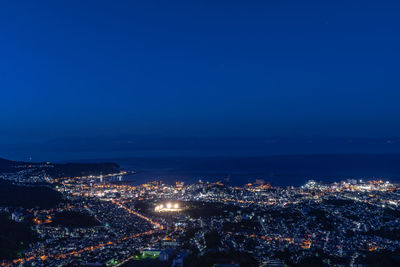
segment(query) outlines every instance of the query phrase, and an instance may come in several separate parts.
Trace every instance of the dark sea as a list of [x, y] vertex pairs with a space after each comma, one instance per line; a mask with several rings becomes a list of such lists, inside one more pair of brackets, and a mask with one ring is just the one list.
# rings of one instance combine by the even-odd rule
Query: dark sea
[[339, 181], [351, 178], [369, 179], [378, 178], [386, 179], [396, 182], [400, 182], [400, 138], [303, 137], [191, 137], [127, 136], [100, 137], [74, 137], [51, 140], [40, 143], [10, 145], [0, 145], [0, 157], [14, 160], [39, 162], [48, 161], [61, 163], [66, 162], [116, 162], [124, 169], [137, 172], [125, 178], [137, 184], [159, 179], [171, 184], [176, 181], [183, 181], [190, 183], [200, 180], [215, 181], [225, 181], [233, 185], [240, 185], [260, 179], [278, 186], [300, 186], [310, 179], [327, 182]]
[[167, 183], [173, 183], [177, 181], [183, 181], [187, 183], [193, 183], [199, 180], [208, 181], [223, 181], [231, 185], [241, 185], [261, 179], [275, 186], [301, 186], [308, 180], [312, 179], [317, 181], [328, 182], [340, 181], [352, 178], [361, 179], [385, 179], [395, 182], [400, 182], [400, 155], [294, 155], [290, 156], [225, 157], [227, 156], [205, 157], [143, 157], [121, 158], [94, 160], [86, 160], [86, 162], [98, 162], [105, 161], [118, 163], [123, 169], [137, 172], [124, 178], [133, 183], [138, 184], [156, 180], [161, 180]]

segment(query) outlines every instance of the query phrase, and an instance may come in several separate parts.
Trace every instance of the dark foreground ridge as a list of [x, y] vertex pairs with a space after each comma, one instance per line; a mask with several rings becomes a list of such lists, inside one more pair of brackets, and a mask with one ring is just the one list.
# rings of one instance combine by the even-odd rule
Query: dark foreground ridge
[[12, 259], [18, 256], [21, 256], [21, 252], [25, 249], [27, 249], [30, 243], [36, 240], [36, 234], [32, 231], [28, 222], [23, 222], [19, 223], [12, 220], [7, 213], [3, 212], [0, 215], [0, 259]]
[[48, 186], [31, 186], [17, 185], [13, 184], [9, 181], [0, 179], [0, 207], [15, 207], [32, 208], [36, 207], [45, 208], [51, 208], [55, 206], [60, 203], [62, 198], [62, 194], [54, 190]]
[[56, 226], [60, 226], [70, 228], [84, 228], [97, 226], [100, 224], [99, 223], [94, 217], [87, 214], [74, 211], [65, 211], [57, 213], [54, 217], [51, 225]]

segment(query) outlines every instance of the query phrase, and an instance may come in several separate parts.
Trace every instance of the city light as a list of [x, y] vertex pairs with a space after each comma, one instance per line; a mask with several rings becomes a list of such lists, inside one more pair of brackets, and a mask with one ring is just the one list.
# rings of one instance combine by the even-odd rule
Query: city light
[[169, 203], [156, 205], [155, 209], [153, 209], [157, 212], [173, 212], [180, 211], [182, 210], [179, 204], [180, 203], [173, 203], [167, 202]]

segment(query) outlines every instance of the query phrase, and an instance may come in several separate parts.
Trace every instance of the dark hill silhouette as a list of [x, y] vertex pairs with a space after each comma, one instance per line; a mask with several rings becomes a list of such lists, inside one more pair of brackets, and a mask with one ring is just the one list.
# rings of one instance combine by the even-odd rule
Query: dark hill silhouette
[[8, 181], [0, 179], [0, 206], [7, 207], [17, 207], [32, 208], [37, 206], [43, 208], [50, 208], [54, 207], [61, 202], [62, 198], [61, 193], [58, 192], [46, 186], [21, 186], [15, 185]]
[[91, 175], [96, 175], [114, 173], [119, 170], [119, 165], [115, 163], [68, 163], [64, 164], [54, 164], [54, 168], [49, 168], [47, 172], [49, 175], [57, 177], [75, 177]]
[[6, 172], [11, 170], [15, 168], [13, 167], [16, 166], [18, 162], [13, 161], [2, 158], [0, 158], [0, 172]]
[[21, 168], [15, 168], [17, 167], [26, 166], [30, 165], [35, 167], [46, 166], [51, 168], [44, 168], [49, 175], [59, 177], [75, 177], [88, 175], [92, 175], [107, 174], [117, 172], [119, 169], [119, 165], [115, 163], [109, 163], [111, 162], [103, 163], [69, 163], [57, 164], [45, 163], [41, 162], [35, 163], [21, 162], [9, 160], [0, 157], [0, 172], [13, 172]]

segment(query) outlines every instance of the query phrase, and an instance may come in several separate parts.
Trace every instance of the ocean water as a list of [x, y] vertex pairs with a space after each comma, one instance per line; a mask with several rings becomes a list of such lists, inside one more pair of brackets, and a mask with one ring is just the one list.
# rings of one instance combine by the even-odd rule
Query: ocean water
[[136, 174], [127, 176], [126, 179], [138, 184], [155, 180], [161, 180], [167, 183], [173, 183], [180, 180], [190, 184], [199, 180], [212, 181], [223, 181], [232, 185], [241, 185], [261, 179], [276, 186], [300, 186], [310, 179], [326, 182], [340, 181], [351, 178], [364, 179], [385, 179], [395, 182], [400, 182], [400, 155], [292, 155], [294, 156], [230, 157], [157, 157], [141, 157], [87, 160], [93, 162], [106, 161], [117, 162], [124, 169], [137, 172]]

